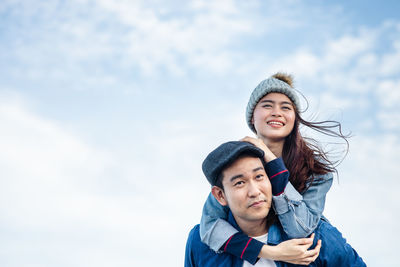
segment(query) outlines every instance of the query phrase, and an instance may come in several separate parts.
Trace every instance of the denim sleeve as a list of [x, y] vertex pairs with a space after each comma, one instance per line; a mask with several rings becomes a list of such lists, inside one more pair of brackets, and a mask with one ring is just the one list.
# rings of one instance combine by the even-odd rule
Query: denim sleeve
[[273, 196], [274, 209], [284, 230], [289, 238], [301, 238], [309, 236], [317, 226], [321, 218], [323, 210], [324, 210], [326, 195], [331, 186], [333, 181], [333, 176], [331, 172], [325, 175], [316, 176], [315, 180], [307, 190], [301, 195], [293, 186], [289, 181], [283, 193], [277, 196]]
[[232, 225], [227, 222], [228, 215], [229, 209], [221, 205], [214, 197], [211, 193], [210, 193], [204, 205], [200, 225], [200, 233], [201, 241], [207, 245], [213, 250], [217, 252], [231, 236], [238, 232]]

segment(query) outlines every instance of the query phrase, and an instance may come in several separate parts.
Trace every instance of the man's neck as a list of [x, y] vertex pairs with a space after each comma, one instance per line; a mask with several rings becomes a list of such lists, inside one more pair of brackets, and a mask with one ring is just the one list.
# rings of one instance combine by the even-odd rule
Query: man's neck
[[256, 221], [248, 221], [242, 220], [239, 218], [235, 218], [236, 221], [241, 230], [247, 235], [251, 237], [255, 237], [263, 235], [267, 233], [268, 231], [267, 224], [267, 220], [266, 218], [262, 220]]

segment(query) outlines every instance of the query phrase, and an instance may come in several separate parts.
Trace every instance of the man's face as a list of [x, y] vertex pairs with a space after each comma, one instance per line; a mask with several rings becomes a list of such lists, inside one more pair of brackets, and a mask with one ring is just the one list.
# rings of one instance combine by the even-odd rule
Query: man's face
[[271, 207], [272, 195], [270, 182], [267, 176], [262, 163], [260, 159], [255, 157], [245, 156], [237, 160], [222, 172], [223, 176], [222, 185], [223, 183], [224, 190], [214, 186], [213, 189], [213, 194], [222, 205], [228, 205], [232, 212], [238, 224], [249, 222], [254, 222], [264, 220], [267, 215]]

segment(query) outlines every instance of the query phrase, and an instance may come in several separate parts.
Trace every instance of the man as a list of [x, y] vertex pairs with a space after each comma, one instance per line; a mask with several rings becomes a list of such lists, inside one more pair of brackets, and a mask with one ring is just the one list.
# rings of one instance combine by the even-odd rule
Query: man
[[[264, 169], [263, 151], [249, 143], [234, 141], [223, 144], [209, 154], [203, 164], [203, 172], [212, 186], [211, 190], [213, 195], [221, 205], [230, 207], [229, 222], [239, 230], [247, 235], [274, 246], [286, 241], [287, 237], [278, 221], [277, 221], [271, 208], [272, 200], [271, 185]], [[322, 219], [315, 231], [315, 240], [321, 239], [322, 243], [319, 255], [309, 266], [366, 266], [353, 248], [347, 243], [338, 230]], [[197, 225], [192, 230], [189, 235], [186, 247], [185, 267], [220, 266], [232, 266], [236, 267], [251, 266], [248, 262], [226, 253], [216, 253], [200, 241], [199, 226]], [[257, 262], [255, 266], [296, 266], [291, 263], [262, 259]]]

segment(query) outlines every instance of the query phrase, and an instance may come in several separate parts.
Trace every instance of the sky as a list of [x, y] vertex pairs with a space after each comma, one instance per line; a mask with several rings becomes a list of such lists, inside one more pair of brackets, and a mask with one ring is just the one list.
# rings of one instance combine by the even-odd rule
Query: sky
[[[245, 108], [251, 92], [260, 81], [279, 71], [294, 74], [296, 87], [308, 101], [301, 99], [306, 119], [341, 121], [344, 133], [351, 133], [349, 154], [338, 167], [339, 175], [328, 195], [324, 214], [343, 234], [369, 266], [397, 266], [399, 206], [397, 165], [400, 154], [400, 57], [400, 5], [398, 1], [300, 1], [288, 0], [214, 1], [108, 0], [32, 1], [2, 0], [0, 4], [0, 243], [0, 265], [4, 267], [23, 267], [182, 266], [187, 235], [192, 227], [200, 221], [201, 209], [211, 188], [201, 172], [201, 163], [209, 152], [223, 142], [253, 136], [245, 122]], [[318, 138], [327, 147], [328, 139], [305, 130], [304, 134]]]

